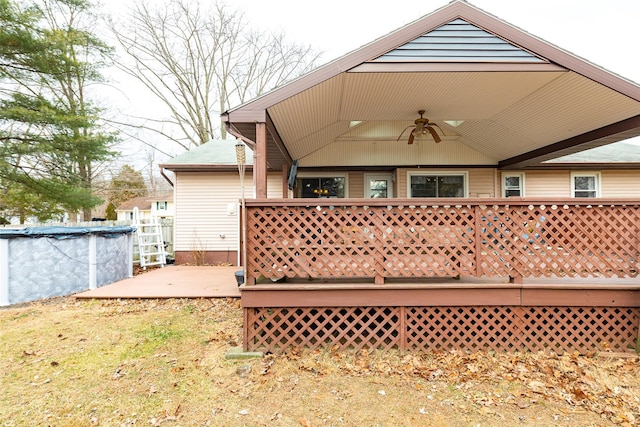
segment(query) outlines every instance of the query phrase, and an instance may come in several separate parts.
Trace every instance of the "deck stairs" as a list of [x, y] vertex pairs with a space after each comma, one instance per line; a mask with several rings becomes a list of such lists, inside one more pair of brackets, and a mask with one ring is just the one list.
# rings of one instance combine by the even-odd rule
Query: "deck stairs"
[[137, 253], [139, 262], [141, 268], [145, 269], [149, 266], [159, 265], [163, 268], [166, 263], [166, 258], [167, 254], [165, 250], [165, 244], [163, 239], [162, 228], [159, 220], [156, 216], [146, 219], [141, 218], [138, 209], [134, 207], [133, 216], [133, 225], [136, 229], [137, 251], [134, 251], [134, 261]]

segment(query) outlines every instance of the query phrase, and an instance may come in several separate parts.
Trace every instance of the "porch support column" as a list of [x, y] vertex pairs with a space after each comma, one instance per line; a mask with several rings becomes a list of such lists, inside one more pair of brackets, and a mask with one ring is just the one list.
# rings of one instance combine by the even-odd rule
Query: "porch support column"
[[282, 184], [283, 182], [282, 197], [284, 199], [289, 198], [288, 181], [288, 168], [286, 164], [282, 166]]
[[253, 176], [257, 199], [267, 199], [267, 127], [265, 122], [256, 122], [256, 148], [254, 152], [253, 165]]

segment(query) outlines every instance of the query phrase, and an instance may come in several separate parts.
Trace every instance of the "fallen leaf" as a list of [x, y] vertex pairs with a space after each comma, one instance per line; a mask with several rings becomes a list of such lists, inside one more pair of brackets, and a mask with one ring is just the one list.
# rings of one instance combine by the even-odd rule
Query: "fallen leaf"
[[584, 391], [578, 388], [574, 388], [572, 391], [574, 396], [578, 399], [581, 400], [587, 399], [588, 397], [584, 392]]
[[310, 423], [307, 419], [303, 418], [300, 418], [299, 420], [300, 424], [304, 427], [312, 427]]

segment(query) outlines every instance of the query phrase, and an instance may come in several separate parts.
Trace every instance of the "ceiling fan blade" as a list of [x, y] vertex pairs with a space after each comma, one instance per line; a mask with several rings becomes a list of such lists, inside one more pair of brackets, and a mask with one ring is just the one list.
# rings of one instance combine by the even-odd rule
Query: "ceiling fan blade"
[[429, 123], [428, 126], [432, 126], [438, 128], [443, 135], [444, 135], [444, 132], [440, 126], [435, 123]]
[[416, 126], [413, 125], [409, 125], [411, 126], [408, 126], [404, 129], [403, 130], [399, 136], [397, 140], [398, 142], [402, 137], [404, 133], [405, 133], [407, 129], [408, 129]]
[[408, 140], [408, 145], [409, 145], [413, 144], [414, 140], [414, 132], [411, 132]]
[[431, 134], [435, 142], [437, 143], [441, 142], [441, 139], [435, 130], [431, 125], [429, 125], [425, 127]]

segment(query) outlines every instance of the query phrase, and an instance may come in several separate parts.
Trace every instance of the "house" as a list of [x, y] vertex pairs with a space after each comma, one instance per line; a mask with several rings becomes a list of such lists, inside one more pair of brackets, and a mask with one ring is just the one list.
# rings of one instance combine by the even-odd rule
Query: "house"
[[[621, 350], [637, 346], [640, 299], [639, 263], [640, 255], [640, 172], [636, 165], [607, 162], [588, 167], [550, 161], [640, 136], [640, 87], [461, 0], [455, 0], [444, 7], [264, 95], [221, 114], [228, 131], [252, 149], [255, 198], [247, 199], [244, 214], [246, 235], [245, 285], [241, 286], [244, 315], [244, 349], [276, 351], [292, 346], [414, 349], [587, 350], [609, 348]], [[280, 185], [273, 185], [270, 177], [280, 174]], [[279, 192], [290, 181], [294, 190]]]
[[174, 207], [173, 194], [170, 192], [151, 196], [144, 196], [131, 199], [123, 203], [116, 208], [117, 218], [118, 221], [128, 221], [134, 219], [134, 208], [137, 208], [141, 219], [148, 219], [153, 217], [160, 218], [172, 218], [174, 215]]
[[[174, 222], [175, 264], [194, 263], [194, 257], [198, 257], [198, 262], [211, 265], [227, 263], [240, 265], [240, 208], [242, 193], [236, 155], [236, 140], [212, 140], [174, 158], [159, 166], [163, 171], [168, 170], [174, 173], [173, 183], [176, 202]], [[252, 175], [253, 156], [251, 150], [246, 150], [246, 178], [243, 182], [245, 196], [253, 198], [254, 194]], [[281, 173], [270, 171], [267, 175], [271, 194], [276, 197], [282, 197], [283, 187]]]

